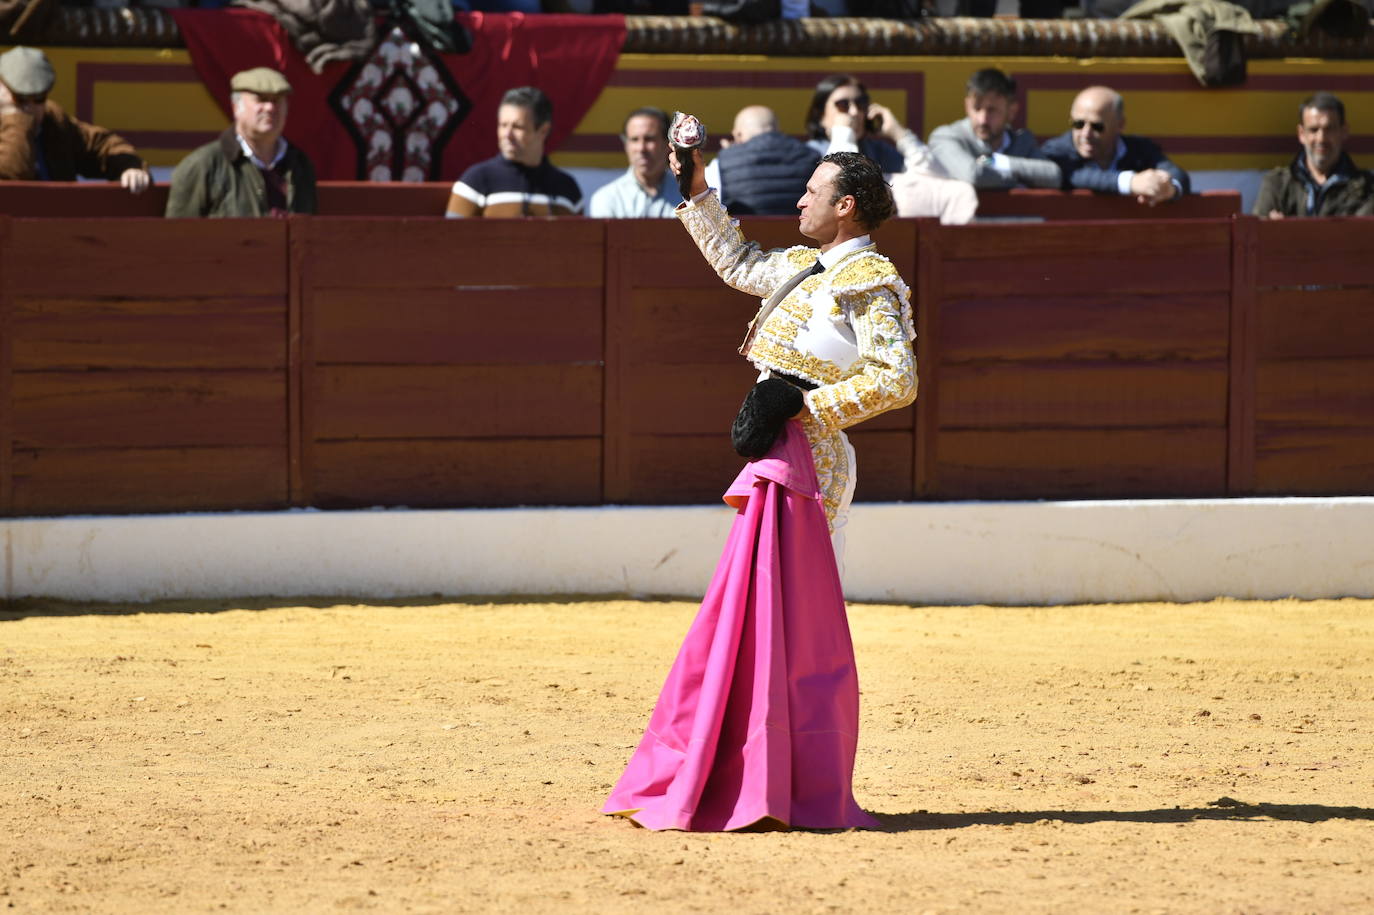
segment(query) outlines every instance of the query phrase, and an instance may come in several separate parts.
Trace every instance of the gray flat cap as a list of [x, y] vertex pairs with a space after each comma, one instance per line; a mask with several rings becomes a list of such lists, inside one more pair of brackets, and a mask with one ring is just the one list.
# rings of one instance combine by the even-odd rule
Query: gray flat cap
[[264, 95], [288, 94], [293, 89], [283, 74], [268, 67], [258, 67], [235, 74], [231, 80], [231, 91], [244, 91]]
[[44, 95], [49, 92], [55, 81], [54, 71], [47, 57], [41, 50], [23, 46], [17, 46], [0, 55], [0, 80], [15, 93], [24, 96]]

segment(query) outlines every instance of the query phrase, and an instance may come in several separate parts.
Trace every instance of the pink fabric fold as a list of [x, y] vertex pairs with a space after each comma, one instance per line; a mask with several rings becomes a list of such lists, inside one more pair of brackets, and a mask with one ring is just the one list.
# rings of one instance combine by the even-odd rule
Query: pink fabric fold
[[770, 818], [793, 827], [842, 828], [877, 826], [852, 797], [852, 773], [857, 744], [858, 682], [844, 602], [808, 442], [798, 422], [791, 421], [766, 457], [746, 465], [724, 496], [738, 512], [711, 584], [663, 687], [644, 736], [602, 810], [627, 816], [646, 828], [712, 831], [740, 829]]

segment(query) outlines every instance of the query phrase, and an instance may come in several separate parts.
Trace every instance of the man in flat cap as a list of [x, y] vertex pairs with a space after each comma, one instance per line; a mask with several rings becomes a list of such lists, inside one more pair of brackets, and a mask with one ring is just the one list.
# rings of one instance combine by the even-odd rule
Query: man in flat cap
[[167, 217], [240, 217], [283, 216], [293, 213], [314, 213], [316, 209], [316, 184], [314, 170], [306, 155], [283, 138], [291, 86], [282, 74], [265, 66], [237, 73], [231, 80], [231, 97], [234, 122], [218, 139], [193, 151], [174, 170], [166, 211]]
[[117, 181], [133, 193], [140, 193], [152, 184], [146, 165], [129, 142], [108, 130], [73, 118], [47, 97], [55, 81], [54, 70], [43, 51], [19, 45], [0, 55], [0, 180], [74, 181], [79, 176]]

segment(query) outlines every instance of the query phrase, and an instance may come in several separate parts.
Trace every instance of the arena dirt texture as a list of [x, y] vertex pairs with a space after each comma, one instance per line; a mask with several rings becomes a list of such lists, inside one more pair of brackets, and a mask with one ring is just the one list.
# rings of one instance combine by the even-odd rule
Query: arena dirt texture
[[695, 606], [686, 602], [608, 601], [445, 603], [435, 600], [372, 605], [175, 602], [117, 607], [18, 603], [0, 610], [0, 909], [28, 912], [573, 912], [937, 912], [1343, 913], [1374, 910], [1374, 602], [1346, 600], [1007, 608], [850, 606], [863, 693], [855, 794], [883, 822], [883, 831], [734, 834], [651, 833], [596, 811], [638, 739]]

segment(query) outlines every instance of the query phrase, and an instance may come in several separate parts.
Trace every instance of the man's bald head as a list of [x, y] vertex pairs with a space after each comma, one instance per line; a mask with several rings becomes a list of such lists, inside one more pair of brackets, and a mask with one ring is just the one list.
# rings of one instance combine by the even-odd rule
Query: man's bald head
[[1124, 124], [1124, 103], [1120, 94], [1105, 86], [1092, 86], [1081, 91], [1073, 101], [1070, 114], [1072, 140], [1076, 151], [1084, 158], [1095, 161], [1105, 168], [1115, 158], [1116, 146]]
[[743, 143], [761, 134], [775, 131], [779, 128], [776, 114], [770, 108], [760, 105], [751, 105], [742, 109], [737, 113], [732, 130], [732, 138], [735, 143]]
[[1083, 104], [1092, 106], [1096, 108], [1108, 108], [1115, 114], [1117, 118], [1124, 119], [1124, 101], [1122, 96], [1117, 92], [1109, 87], [1103, 86], [1091, 86], [1081, 91], [1075, 98], [1074, 105]]

